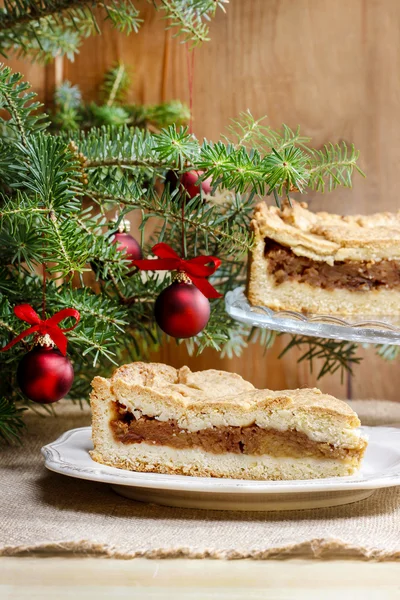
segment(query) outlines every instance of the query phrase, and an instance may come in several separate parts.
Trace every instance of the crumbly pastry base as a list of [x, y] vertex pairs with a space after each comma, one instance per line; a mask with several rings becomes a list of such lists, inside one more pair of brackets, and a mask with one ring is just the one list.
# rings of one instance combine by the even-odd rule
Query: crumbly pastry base
[[340, 288], [329, 290], [294, 281], [286, 281], [280, 284], [276, 284], [274, 275], [269, 273], [268, 260], [264, 255], [264, 239], [258, 241], [254, 248], [250, 265], [249, 280], [247, 294], [250, 303], [254, 306], [265, 306], [275, 310], [289, 310], [319, 314], [358, 315], [372, 316], [377, 315], [383, 316], [400, 314], [400, 291], [395, 289], [383, 289], [364, 291], [357, 291]]
[[230, 453], [216, 455], [200, 449], [191, 449], [179, 450], [164, 446], [156, 446], [143, 443], [126, 446], [111, 441], [100, 450], [91, 451], [92, 458], [97, 462], [110, 466], [133, 471], [204, 477], [229, 478], [252, 480], [300, 480], [352, 475], [357, 469], [358, 461], [351, 463], [329, 459], [320, 460], [311, 458], [277, 458], [266, 455], [262, 456], [243, 455]]

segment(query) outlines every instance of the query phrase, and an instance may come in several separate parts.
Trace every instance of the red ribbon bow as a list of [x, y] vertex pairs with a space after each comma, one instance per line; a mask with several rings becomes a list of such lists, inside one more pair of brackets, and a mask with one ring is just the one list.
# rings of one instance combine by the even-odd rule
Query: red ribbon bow
[[[160, 270], [174, 270], [186, 273], [194, 285], [208, 298], [218, 298], [222, 296], [207, 280], [206, 278], [214, 273], [221, 264], [221, 260], [212, 256], [200, 256], [187, 260], [181, 258], [167, 243], [158, 243], [152, 248], [152, 252], [159, 258], [154, 260], [141, 259], [133, 261], [133, 264], [142, 270], [147, 270], [151, 271]], [[212, 263], [211, 265], [207, 266], [208, 263]]]
[[[48, 334], [54, 343], [65, 357], [67, 346], [67, 338], [64, 333], [71, 330], [76, 327], [80, 319], [80, 314], [76, 309], [68, 308], [61, 310], [48, 319], [42, 320], [32, 307], [28, 304], [23, 304], [18, 306], [14, 307], [14, 313], [20, 319], [32, 325], [20, 334], [13, 340], [3, 348], [0, 351], [6, 351], [23, 339], [32, 333], [37, 332], [41, 335]], [[76, 322], [72, 327], [62, 329], [57, 325], [67, 317], [72, 317], [76, 319]]]

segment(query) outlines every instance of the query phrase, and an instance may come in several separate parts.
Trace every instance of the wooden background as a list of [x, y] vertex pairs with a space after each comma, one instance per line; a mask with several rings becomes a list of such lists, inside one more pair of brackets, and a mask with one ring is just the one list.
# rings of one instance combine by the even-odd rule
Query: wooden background
[[[304, 133], [311, 136], [317, 145], [342, 139], [354, 143], [361, 151], [361, 165], [369, 178], [356, 177], [353, 190], [340, 190], [330, 195], [307, 198], [313, 208], [348, 213], [398, 209], [397, 191], [400, 156], [400, 0], [243, 0], [231, 0], [225, 16], [221, 11], [211, 25], [211, 41], [195, 50], [194, 109], [194, 130], [199, 138], [217, 139], [232, 117], [249, 108], [256, 117], [267, 114], [273, 127], [284, 122], [293, 128], [300, 124]], [[176, 98], [188, 101], [187, 54], [186, 47], [164, 30], [162, 21], [147, 2], [134, 2], [141, 8], [145, 23], [138, 34], [125, 37], [104, 24], [103, 35], [86, 40], [74, 63], [37, 67], [25, 61], [6, 61], [26, 75], [42, 99], [51, 100], [55, 80], [62, 77], [79, 84], [86, 100], [95, 99], [104, 71], [119, 60], [131, 66], [134, 74], [130, 101], [149, 103]], [[220, 359], [216, 352], [208, 351], [197, 358], [188, 358], [184, 348], [173, 345], [163, 348], [156, 358], [177, 366], [187, 363], [197, 369], [212, 367], [238, 371], [258, 386], [274, 388], [297, 387], [315, 384], [315, 376], [309, 373], [308, 364], [297, 364], [295, 351], [278, 361], [277, 357], [282, 347], [282, 339], [264, 356], [257, 346], [252, 346], [237, 360]], [[379, 397], [397, 400], [400, 387], [400, 370], [397, 362], [388, 364], [376, 357], [372, 349], [362, 351], [365, 359], [354, 371], [354, 376], [342, 386], [339, 375], [322, 379], [318, 384], [323, 391], [360, 398]]]

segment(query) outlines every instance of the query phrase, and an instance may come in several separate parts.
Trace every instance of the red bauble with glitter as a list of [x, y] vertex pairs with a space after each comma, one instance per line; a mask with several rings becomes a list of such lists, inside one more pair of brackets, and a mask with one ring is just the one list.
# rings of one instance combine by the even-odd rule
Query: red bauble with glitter
[[162, 330], [169, 335], [176, 338], [189, 338], [194, 336], [201, 332], [207, 324], [210, 316], [210, 305], [208, 300], [198, 288], [190, 282], [185, 282], [175, 281], [161, 293], [156, 300], [154, 314], [157, 323]]
[[[114, 237], [113, 243], [117, 245], [117, 249], [122, 252], [125, 251], [127, 259], [131, 261], [137, 260], [142, 259], [142, 251], [140, 246], [138, 242], [127, 232], [117, 232]], [[131, 267], [135, 266], [131, 262]]]
[[43, 346], [37, 345], [22, 358], [17, 370], [17, 380], [22, 392], [31, 400], [36, 403], [47, 404], [58, 401], [68, 393], [72, 385], [74, 378], [74, 371], [71, 362], [57, 348], [47, 345]]

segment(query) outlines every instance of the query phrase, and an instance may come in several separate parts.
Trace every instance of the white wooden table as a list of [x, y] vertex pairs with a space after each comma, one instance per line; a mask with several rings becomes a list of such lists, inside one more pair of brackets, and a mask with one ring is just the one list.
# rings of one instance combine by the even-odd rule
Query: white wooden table
[[121, 560], [97, 558], [62, 558], [49, 556], [37, 558], [0, 558], [0, 600], [7, 600], [93, 600], [207, 600], [212, 599], [227, 600], [400, 600], [400, 563], [373, 563], [358, 561], [323, 561], [299, 560], [261, 561], [239, 560], [235, 561], [175, 559], [153, 560], [143, 559]]

